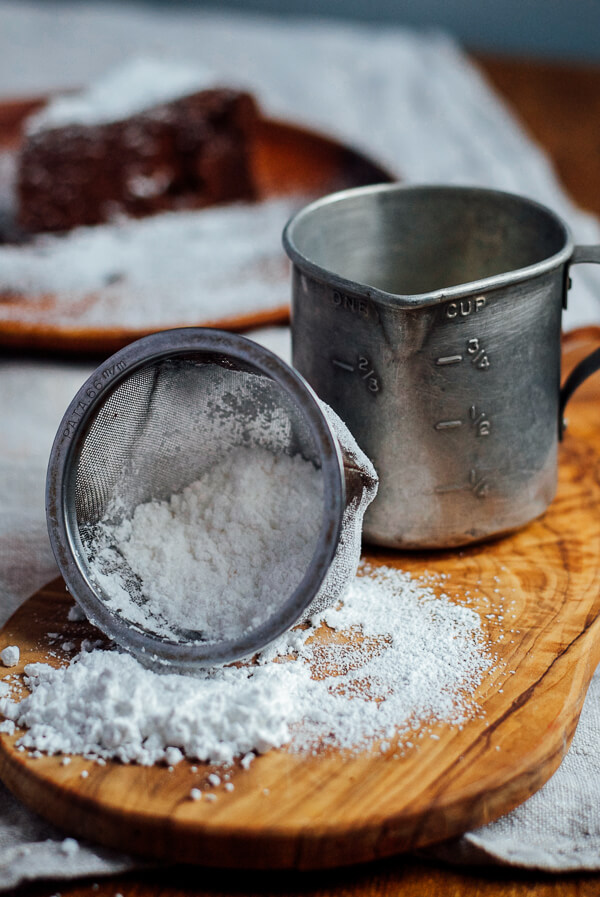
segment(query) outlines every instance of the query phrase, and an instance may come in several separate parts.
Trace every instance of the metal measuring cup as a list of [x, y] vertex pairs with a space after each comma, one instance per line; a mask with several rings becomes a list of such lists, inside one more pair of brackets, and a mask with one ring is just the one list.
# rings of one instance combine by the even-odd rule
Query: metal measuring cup
[[381, 490], [365, 516], [364, 536], [372, 542], [393, 547], [412, 548], [457, 546], [510, 531], [541, 515], [555, 495], [557, 480], [557, 447], [563, 426], [562, 409], [575, 387], [600, 365], [598, 352], [579, 365], [560, 392], [560, 316], [566, 301], [571, 264], [600, 261], [600, 246], [575, 246], [567, 225], [554, 212], [526, 198], [493, 190], [466, 187], [381, 185], [344, 191], [318, 200], [299, 212], [284, 229], [284, 246], [293, 263], [293, 364], [345, 421], [379, 472]]
[[[147, 665], [170, 664], [172, 669], [188, 672], [202, 666], [228, 662], [255, 654], [296, 623], [336, 602], [354, 575], [359, 560], [362, 516], [377, 489], [377, 475], [341, 421], [324, 406], [301, 376], [271, 351], [243, 336], [204, 328], [183, 328], [157, 333], [132, 343], [99, 366], [78, 391], [66, 411], [55, 438], [49, 462], [46, 490], [46, 513], [50, 540], [58, 566], [70, 591], [93, 623]], [[140, 612], [134, 620], [114, 604], [94, 569], [94, 550], [89, 537], [117, 499], [118, 521], [129, 518], [140, 503], [169, 499], [233, 451], [259, 447], [273, 454], [299, 455], [313, 466], [321, 482], [320, 503], [316, 510], [315, 539], [301, 579], [285, 594], [274, 594], [277, 605], [270, 615], [236, 636], [214, 639], [209, 632], [171, 629], [165, 636], [155, 629], [140, 579], [122, 558], [115, 573]], [[214, 614], [224, 613], [216, 598]], [[261, 571], [268, 586], [269, 570]], [[228, 561], [224, 542], [223, 561]]]

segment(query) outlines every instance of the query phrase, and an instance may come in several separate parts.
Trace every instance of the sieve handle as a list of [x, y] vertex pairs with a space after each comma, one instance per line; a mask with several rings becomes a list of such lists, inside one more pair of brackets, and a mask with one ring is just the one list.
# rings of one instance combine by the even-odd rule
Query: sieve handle
[[[559, 416], [559, 437], [561, 440], [566, 428], [566, 422], [564, 416], [565, 407], [572, 395], [583, 382], [600, 369], [600, 348], [597, 348], [580, 362], [576, 366], [570, 373], [560, 391]], [[589, 263], [600, 264], [600, 245], [581, 245], [575, 247], [570, 264]]]

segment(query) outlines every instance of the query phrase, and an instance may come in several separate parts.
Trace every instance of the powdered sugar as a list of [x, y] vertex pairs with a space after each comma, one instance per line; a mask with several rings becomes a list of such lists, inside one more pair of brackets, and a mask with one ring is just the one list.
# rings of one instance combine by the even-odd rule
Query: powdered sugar
[[291, 751], [312, 751], [320, 744], [330, 744], [342, 750], [388, 750], [391, 743], [409, 745], [437, 724], [461, 725], [479, 710], [474, 696], [493, 660], [478, 614], [391, 568], [364, 566], [339, 608], [328, 610], [305, 629], [285, 636], [259, 664], [209, 669], [192, 677], [148, 671], [129, 655], [113, 650], [86, 651], [61, 670], [37, 663], [26, 668], [31, 695], [18, 704], [6, 699], [0, 700], [0, 712], [28, 730], [20, 741], [23, 746], [52, 754], [62, 752], [148, 764], [166, 761], [175, 747], [191, 758], [225, 764], [242, 755], [241, 767], [247, 767], [254, 754], [288, 744]]
[[69, 125], [93, 125], [122, 120], [152, 107], [215, 85], [217, 79], [208, 71], [174, 61], [144, 58], [136, 58], [107, 73], [82, 92], [54, 97], [43, 109], [28, 120], [27, 131], [31, 133]]
[[250, 667], [217, 669], [195, 678], [149, 671], [128, 654], [98, 650], [80, 655], [68, 667], [58, 670], [41, 664], [26, 670], [32, 695], [16, 705], [1, 701], [0, 710], [28, 728], [21, 742], [27, 747], [41, 749], [50, 754], [61, 752], [116, 759], [148, 765], [167, 760], [169, 748], [178, 747], [190, 758], [223, 763], [231, 761], [235, 755], [252, 749], [262, 751], [281, 745], [289, 739], [288, 718], [293, 692], [302, 678], [275, 663], [255, 670]]
[[20, 648], [16, 645], [9, 645], [0, 652], [0, 660], [5, 667], [11, 667], [18, 664], [20, 657]]
[[200, 322], [284, 306], [289, 302], [289, 265], [280, 247], [280, 235], [286, 220], [304, 201], [298, 197], [267, 200], [261, 203], [218, 206], [196, 211], [169, 212], [138, 220], [125, 219], [111, 224], [76, 229], [63, 236], [41, 235], [25, 245], [0, 245], [0, 320], [44, 321], [50, 325], [147, 328]]
[[[322, 516], [322, 477], [318, 470], [299, 455], [275, 454], [261, 448], [242, 448], [229, 452], [189, 486], [166, 501], [150, 501], [137, 506], [131, 515], [114, 522], [119, 507], [113, 503], [100, 523], [96, 524], [86, 545], [92, 578], [107, 597], [109, 605], [126, 619], [160, 635], [175, 637], [183, 631], [210, 641], [235, 638], [266, 621], [299, 584], [307, 570], [317, 542]], [[131, 588], [131, 572], [138, 578], [139, 588]]]

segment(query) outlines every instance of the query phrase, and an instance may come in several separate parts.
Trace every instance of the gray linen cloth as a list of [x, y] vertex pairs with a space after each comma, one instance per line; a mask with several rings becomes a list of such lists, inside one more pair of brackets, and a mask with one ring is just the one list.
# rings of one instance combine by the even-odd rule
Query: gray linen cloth
[[[222, 74], [225, 81], [246, 84], [258, 94], [268, 113], [317, 127], [369, 152], [407, 180], [482, 184], [525, 193], [551, 206], [570, 223], [580, 243], [600, 241], [598, 221], [576, 209], [559, 186], [545, 156], [529, 139], [454, 43], [444, 35], [317, 23], [292, 23], [245, 17], [226, 17], [188, 9], [150, 10], [122, 5], [0, 2], [0, 86], [5, 95], [27, 94], [84, 83], [130, 55], [159, 55], [199, 62]], [[57, 573], [46, 535], [44, 512], [44, 472], [54, 432], [71, 397], [92, 366], [5, 359], [0, 361], [0, 626], [20, 603]], [[520, 808], [494, 823], [467, 835], [446, 851], [448, 858], [506, 863], [553, 870], [600, 868], [600, 757], [597, 749], [600, 726], [600, 678], [594, 679], [571, 750], [552, 780]], [[138, 865], [136, 860], [84, 844], [75, 853], [63, 845], [64, 836], [21, 806], [0, 785], [0, 891], [37, 878], [66, 878], [114, 873]], [[600, 320], [600, 286], [597, 272], [587, 265], [576, 269], [565, 324], [570, 327]], [[285, 355], [289, 338], [284, 331], [260, 337]]]

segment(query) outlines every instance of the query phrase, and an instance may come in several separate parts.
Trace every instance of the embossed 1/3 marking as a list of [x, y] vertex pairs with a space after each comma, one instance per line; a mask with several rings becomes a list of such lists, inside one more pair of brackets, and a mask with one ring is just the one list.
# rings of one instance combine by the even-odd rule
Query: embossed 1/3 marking
[[359, 378], [364, 381], [369, 391], [374, 394], [379, 392], [381, 388], [380, 379], [373, 368], [369, 359], [363, 355], [359, 355], [357, 363], [353, 365], [338, 359], [331, 359], [333, 366], [345, 371], [352, 373], [358, 373]]
[[491, 488], [491, 484], [485, 475], [479, 474], [476, 469], [470, 469], [469, 480], [467, 484], [463, 483], [437, 487], [435, 492], [439, 494], [443, 494], [462, 491], [468, 491], [478, 498], [484, 498], [488, 495]]

